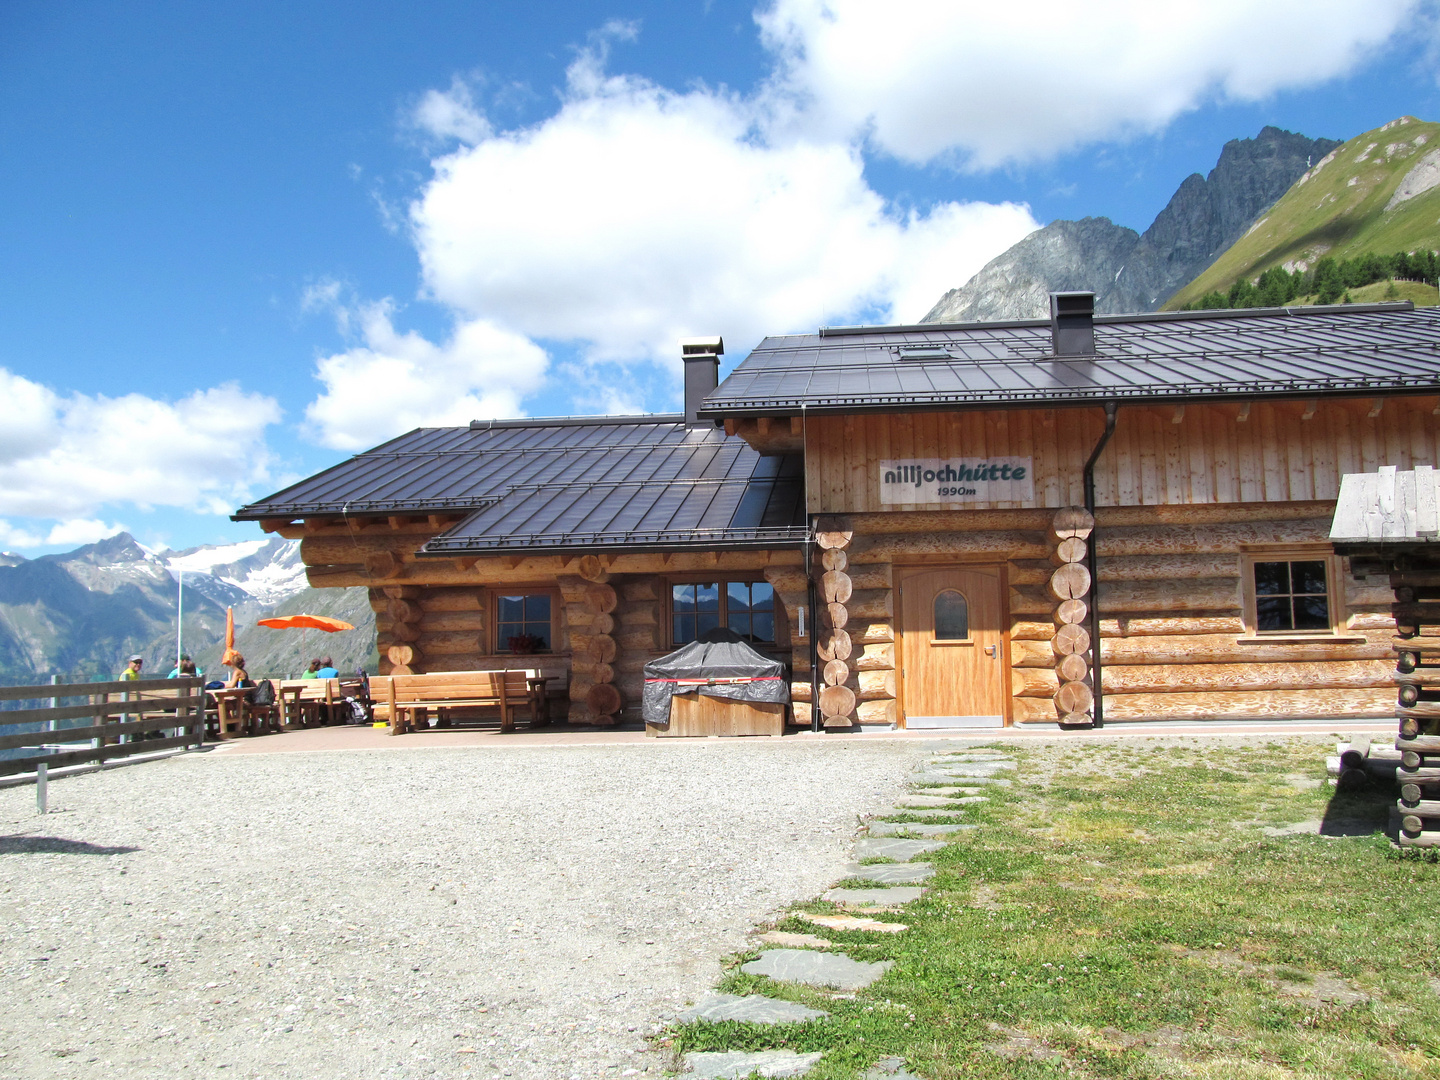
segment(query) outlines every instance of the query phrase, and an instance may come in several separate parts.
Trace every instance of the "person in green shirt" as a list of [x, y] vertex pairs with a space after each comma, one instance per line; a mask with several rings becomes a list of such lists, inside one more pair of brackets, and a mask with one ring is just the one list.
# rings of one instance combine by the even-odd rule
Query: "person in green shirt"
[[302, 679], [314, 679], [318, 678], [318, 671], [321, 665], [320, 659], [316, 658], [310, 661], [307, 668], [300, 677]]
[[141, 679], [141, 669], [143, 665], [143, 656], [139, 655], [133, 655], [128, 658], [126, 668], [120, 673], [119, 678], [122, 681], [137, 681]]

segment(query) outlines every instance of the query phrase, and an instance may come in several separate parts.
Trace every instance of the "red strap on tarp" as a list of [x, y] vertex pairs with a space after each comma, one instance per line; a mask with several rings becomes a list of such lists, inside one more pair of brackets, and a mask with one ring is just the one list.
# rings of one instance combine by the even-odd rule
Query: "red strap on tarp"
[[646, 683], [671, 683], [687, 685], [722, 685], [744, 684], [759, 681], [781, 681], [783, 676], [764, 676], [762, 677], [745, 677], [710, 679], [684, 679], [650, 678], [645, 680]]

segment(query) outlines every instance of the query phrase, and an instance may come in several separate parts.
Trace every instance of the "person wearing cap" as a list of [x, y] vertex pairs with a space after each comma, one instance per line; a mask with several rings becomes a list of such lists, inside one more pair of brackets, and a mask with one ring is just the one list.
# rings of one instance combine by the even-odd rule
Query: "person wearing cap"
[[141, 669], [143, 665], [143, 656], [137, 654], [129, 657], [127, 661], [127, 667], [120, 673], [119, 678], [122, 681], [138, 681], [141, 677]]

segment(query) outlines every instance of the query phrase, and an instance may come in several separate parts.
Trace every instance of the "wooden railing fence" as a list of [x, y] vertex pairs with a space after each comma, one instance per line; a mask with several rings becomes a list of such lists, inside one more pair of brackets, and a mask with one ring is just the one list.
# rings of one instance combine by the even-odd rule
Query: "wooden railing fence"
[[0, 687], [0, 702], [48, 700], [47, 706], [0, 711], [0, 777], [64, 767], [111, 760], [204, 743], [204, 692], [199, 677], [106, 682]]

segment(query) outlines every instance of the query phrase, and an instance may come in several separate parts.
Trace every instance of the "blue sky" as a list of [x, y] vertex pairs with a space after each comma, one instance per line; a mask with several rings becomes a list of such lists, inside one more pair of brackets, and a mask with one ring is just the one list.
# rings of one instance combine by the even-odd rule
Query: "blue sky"
[[1223, 143], [1273, 125], [1343, 140], [1402, 114], [1437, 118], [1435, 7], [1406, 0], [1216, 3], [1182, 14], [1156, 4], [1032, 4], [1015, 13], [967, 3], [768, 0], [764, 3], [221, 4], [10, 2], [0, 7], [0, 251], [0, 390], [11, 406], [0, 430], [0, 545], [32, 555], [69, 548], [125, 526], [146, 544], [180, 546], [255, 536], [225, 512], [411, 426], [495, 415], [674, 409], [679, 394], [673, 340], [683, 334], [724, 333], [732, 363], [763, 335], [833, 322], [918, 318], [936, 298], [1039, 223], [1095, 213], [1143, 230], [1187, 174], [1211, 169]]

